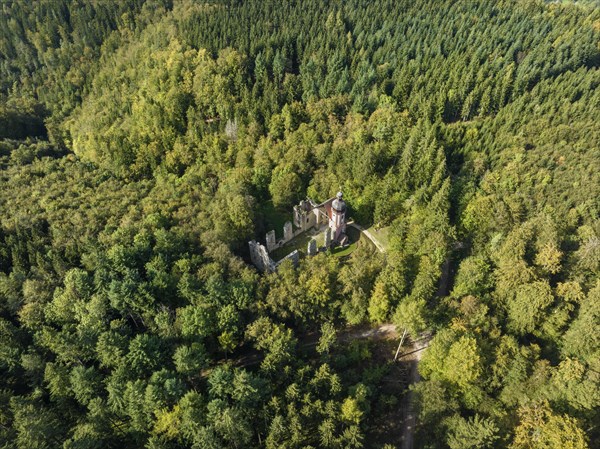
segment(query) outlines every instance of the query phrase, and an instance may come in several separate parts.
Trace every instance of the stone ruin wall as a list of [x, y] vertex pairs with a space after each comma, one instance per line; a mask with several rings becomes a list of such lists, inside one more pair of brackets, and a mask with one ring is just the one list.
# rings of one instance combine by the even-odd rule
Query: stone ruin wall
[[276, 268], [282, 263], [287, 260], [291, 260], [293, 265], [297, 266], [299, 262], [300, 254], [298, 250], [295, 250], [289, 254], [276, 263], [275, 269]]
[[280, 260], [276, 262], [270, 257], [269, 252], [265, 246], [254, 240], [249, 241], [250, 256], [252, 262], [260, 272], [267, 273], [276, 271], [277, 267], [286, 260], [291, 260], [294, 266], [298, 266], [300, 253], [296, 250], [295, 250]]
[[[321, 204], [316, 204], [311, 199], [303, 200], [297, 205], [293, 207], [293, 225], [291, 221], [285, 222], [283, 229], [283, 238], [277, 241], [275, 230], [268, 231], [265, 236], [266, 246], [254, 240], [249, 242], [251, 260], [260, 272], [273, 272], [285, 260], [291, 260], [295, 267], [299, 261], [299, 253], [296, 249], [279, 261], [275, 261], [270, 257], [270, 253], [284, 245], [294, 238], [312, 228], [317, 228], [323, 224], [327, 224], [328, 226], [325, 232], [324, 240], [326, 249], [331, 244], [332, 236], [327, 217], [321, 217], [322, 211], [319, 209], [325, 209], [327, 212], [331, 206], [332, 198]], [[309, 255], [315, 255], [320, 249], [314, 250], [310, 243], [308, 245], [312, 247], [308, 250]], [[316, 241], [314, 245], [316, 248]]]
[[284, 223], [283, 232], [284, 237], [283, 238], [283, 242], [286, 243], [294, 238], [293, 227], [292, 222], [288, 221]]
[[251, 260], [258, 270], [262, 272], [270, 272], [275, 271], [276, 265], [269, 255], [267, 248], [263, 245], [255, 241], [256, 240], [251, 240], [249, 243], [250, 254]]
[[270, 230], [266, 235], [266, 242], [267, 252], [271, 252], [277, 248], [278, 248], [278, 244], [276, 240], [276, 237], [275, 230]]

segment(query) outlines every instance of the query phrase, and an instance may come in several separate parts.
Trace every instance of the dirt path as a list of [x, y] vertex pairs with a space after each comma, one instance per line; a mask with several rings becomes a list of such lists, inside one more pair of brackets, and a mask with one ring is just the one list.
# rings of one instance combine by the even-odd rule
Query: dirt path
[[[398, 362], [406, 366], [408, 373], [408, 384], [412, 385], [420, 381], [420, 376], [418, 370], [418, 364], [432, 337], [430, 333], [423, 333], [416, 340], [408, 339], [403, 348], [401, 354], [398, 358]], [[394, 436], [399, 439], [401, 449], [413, 449], [414, 435], [417, 420], [414, 393], [409, 389], [400, 401], [399, 408], [401, 419], [401, 433]], [[364, 327], [349, 329], [338, 334], [338, 341], [346, 342], [358, 339], [391, 340], [399, 341], [400, 337], [394, 324], [387, 323], [374, 328]], [[253, 352], [237, 358], [234, 363], [237, 367], [246, 367], [260, 363], [263, 357], [259, 352]], [[305, 339], [302, 346], [315, 346], [319, 338], [314, 335]]]
[[[418, 365], [426, 348], [427, 348], [432, 337], [430, 333], [423, 333], [415, 340], [409, 339], [407, 343], [402, 350], [397, 362], [407, 365], [408, 370], [408, 384], [411, 385], [420, 381], [420, 376], [418, 370]], [[402, 431], [400, 437], [400, 447], [403, 449], [412, 449], [414, 442], [414, 434], [417, 421], [417, 416], [415, 408], [415, 399], [413, 391], [408, 390], [400, 401], [400, 408], [402, 419], [401, 427]], [[339, 335], [339, 340], [344, 341], [350, 341], [356, 339], [390, 339], [399, 340], [400, 337], [395, 325], [391, 324], [384, 324], [372, 329], [356, 329], [348, 331]]]
[[388, 324], [382, 324], [375, 328], [366, 328], [350, 329], [340, 334], [338, 338], [342, 341], [348, 341], [358, 339], [394, 339], [398, 337], [398, 333], [394, 324], [386, 323]]
[[[413, 449], [414, 433], [417, 421], [415, 406], [415, 400], [413, 391], [409, 390], [402, 398], [400, 402], [400, 408], [402, 412], [403, 420], [402, 425], [401, 446], [402, 449]], [[403, 354], [399, 359], [402, 362], [407, 364], [409, 369], [409, 385], [419, 382], [420, 378], [418, 370], [418, 364], [424, 352], [423, 350], [427, 347], [431, 338], [431, 334], [422, 334], [416, 341], [412, 341], [407, 347]]]

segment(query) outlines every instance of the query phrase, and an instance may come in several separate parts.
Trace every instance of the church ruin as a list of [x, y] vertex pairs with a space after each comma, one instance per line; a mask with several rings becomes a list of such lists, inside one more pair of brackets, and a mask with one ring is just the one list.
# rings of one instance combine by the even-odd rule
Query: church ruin
[[346, 233], [346, 205], [342, 193], [338, 192], [336, 196], [322, 203], [318, 204], [308, 197], [293, 208], [293, 224], [290, 220], [283, 225], [283, 238], [277, 241], [274, 229], [266, 233], [264, 245], [254, 240], [249, 242], [250, 255], [252, 263], [262, 272], [272, 272], [276, 270], [278, 265], [289, 258], [296, 265], [299, 260], [299, 253], [297, 249], [278, 261], [274, 261], [270, 254], [275, 250], [282, 247], [297, 236], [309, 231], [315, 232], [324, 231], [324, 247], [318, 248], [315, 239], [311, 239], [308, 244], [307, 253], [310, 256], [317, 254], [320, 250], [326, 250], [335, 245], [344, 246], [349, 243]]

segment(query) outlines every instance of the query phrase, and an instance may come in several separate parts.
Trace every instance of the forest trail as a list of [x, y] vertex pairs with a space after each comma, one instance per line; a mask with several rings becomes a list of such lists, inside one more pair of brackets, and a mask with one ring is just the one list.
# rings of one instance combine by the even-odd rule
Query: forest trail
[[[432, 337], [431, 333], [423, 333], [415, 340], [409, 339], [398, 359], [398, 363], [406, 364], [408, 372], [407, 386], [420, 382], [420, 376], [418, 370], [418, 364]], [[398, 435], [402, 449], [412, 449], [417, 418], [414, 406], [415, 402], [414, 393], [409, 389], [401, 399], [399, 409], [402, 421], [401, 426], [402, 432]], [[345, 342], [362, 339], [387, 340], [398, 340], [400, 336], [395, 325], [390, 323], [385, 323], [373, 328], [354, 328], [341, 332], [338, 336], [338, 341]], [[259, 363], [262, 359], [261, 354], [255, 353], [245, 357], [238, 358], [235, 364], [239, 367], [245, 367]], [[313, 335], [303, 342], [303, 346], [315, 346], [318, 340]]]
[[[408, 377], [407, 382], [407, 387], [420, 381], [420, 375], [418, 369], [418, 365], [426, 348], [427, 348], [432, 337], [432, 333], [426, 332], [419, 335], [416, 340], [409, 338], [402, 352], [398, 358], [398, 362], [407, 366]], [[413, 391], [407, 390], [406, 394], [401, 398], [399, 406], [400, 414], [402, 420], [401, 427], [401, 433], [399, 437], [401, 449], [412, 449], [414, 442], [414, 434], [417, 421], [417, 416], [415, 408], [415, 396]], [[351, 329], [341, 333], [338, 337], [338, 341], [350, 341], [360, 339], [369, 339], [380, 340], [384, 339], [393, 340], [397, 340], [401, 337], [395, 325], [390, 323], [386, 323], [373, 328]], [[449, 263], [443, 269], [446, 279], [448, 275]], [[440, 287], [439, 293], [447, 288], [446, 281], [442, 281], [443, 287]]]
[[350, 329], [340, 333], [339, 338], [340, 341], [349, 341], [359, 339], [395, 339], [399, 336], [395, 324], [387, 323], [374, 328], [368, 328]]
[[[401, 449], [413, 449], [414, 433], [417, 421], [415, 405], [414, 391], [408, 390], [406, 394], [401, 398], [400, 404], [403, 420], [402, 424]], [[407, 349], [398, 359], [408, 365], [409, 375], [409, 379], [408, 386], [412, 385], [420, 381], [420, 376], [418, 370], [418, 365], [424, 352], [423, 350], [428, 347], [431, 338], [431, 334], [421, 334], [417, 340], [411, 342]]]

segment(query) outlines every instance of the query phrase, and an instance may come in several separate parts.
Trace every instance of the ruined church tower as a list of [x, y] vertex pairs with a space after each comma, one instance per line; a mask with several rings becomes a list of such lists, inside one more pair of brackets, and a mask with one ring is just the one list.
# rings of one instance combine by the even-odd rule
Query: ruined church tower
[[341, 235], [345, 233], [346, 227], [346, 205], [342, 197], [342, 192], [338, 192], [335, 199], [331, 202], [331, 216], [330, 220], [329, 225], [332, 230], [333, 238], [334, 241], [339, 241]]

